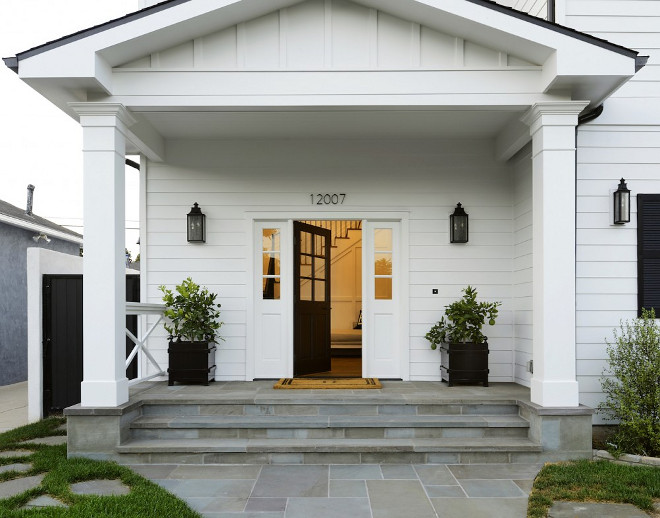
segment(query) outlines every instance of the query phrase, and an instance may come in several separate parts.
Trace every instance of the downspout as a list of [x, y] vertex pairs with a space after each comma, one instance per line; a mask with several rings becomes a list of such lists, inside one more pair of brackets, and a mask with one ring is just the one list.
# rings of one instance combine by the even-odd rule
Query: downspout
[[555, 0], [547, 0], [547, 21], [555, 23], [554, 22], [556, 21], [556, 17]]
[[136, 162], [130, 159], [126, 158], [125, 160], [125, 164], [139, 171], [140, 171], [140, 165]]
[[[575, 203], [574, 226], [575, 253], [574, 270], [574, 279], [577, 286], [577, 243], [578, 221], [577, 222], [578, 189], [578, 136], [579, 126], [592, 121], [599, 117], [604, 112], [604, 106], [601, 104], [594, 108], [578, 116], [578, 123], [575, 128], [575, 170], [574, 174], [575, 180]], [[575, 311], [576, 325], [574, 329], [576, 353], [575, 358], [575, 372], [577, 381], [577, 287], [575, 288]]]

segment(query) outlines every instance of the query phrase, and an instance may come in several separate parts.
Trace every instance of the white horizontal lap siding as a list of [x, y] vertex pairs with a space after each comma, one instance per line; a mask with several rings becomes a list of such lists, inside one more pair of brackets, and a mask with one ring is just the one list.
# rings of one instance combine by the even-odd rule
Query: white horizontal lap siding
[[[294, 211], [315, 220], [314, 213], [323, 212], [350, 219], [353, 213], [404, 211], [409, 213], [410, 342], [402, 345], [411, 349], [410, 379], [439, 380], [439, 356], [422, 337], [444, 311], [444, 305], [461, 296], [461, 291], [468, 283], [476, 287], [483, 300], [500, 300], [504, 303], [496, 326], [485, 329], [491, 348], [490, 368], [492, 381], [514, 381], [512, 263], [512, 166], [495, 162], [491, 141], [365, 140], [296, 140], [172, 141], [168, 143], [168, 164], [149, 164], [146, 196], [148, 207], [147, 297], [152, 303], [160, 300], [159, 284], [172, 286], [189, 275], [219, 294], [224, 322], [218, 356], [218, 379], [245, 379], [248, 290], [249, 219], [256, 210], [287, 220]], [[470, 216], [470, 242], [465, 245], [449, 244], [449, 216], [458, 202], [463, 203]], [[186, 243], [185, 218], [193, 202], [198, 202], [207, 217], [207, 244]], [[344, 205], [320, 206], [311, 204], [311, 193], [346, 193]], [[166, 350], [165, 331], [154, 337]], [[432, 295], [432, 288], [438, 288], [440, 294]]]
[[[647, 65], [605, 103], [603, 114], [593, 122], [580, 127], [578, 137], [576, 308], [576, 354], [581, 403], [595, 407], [603, 398], [600, 380], [607, 365], [606, 340], [613, 340], [613, 330], [619, 326], [620, 320], [637, 317], [637, 249], [636, 194], [641, 193], [660, 193], [660, 74], [660, 2], [638, 0], [566, 0], [566, 24], [574, 28], [631, 48], [650, 56]], [[632, 194], [631, 223], [621, 226], [611, 226], [610, 221], [611, 190], [616, 190], [620, 177], [625, 177]], [[598, 415], [594, 422], [604, 422]]]
[[660, 30], [660, 2], [637, 0], [566, 0], [566, 24], [576, 29], [636, 50], [642, 55], [650, 56], [647, 65], [626, 84], [613, 95], [614, 99], [659, 98], [658, 90], [660, 86]]
[[[636, 194], [641, 193], [660, 193], [660, 119], [657, 126], [632, 126], [600, 125], [598, 120], [580, 127], [578, 135], [577, 233], [576, 296], [576, 358], [581, 403], [596, 407], [604, 398], [601, 387], [601, 379], [607, 366], [606, 341], [613, 341], [613, 331], [623, 320], [635, 318], [637, 314], [637, 233]], [[611, 225], [611, 190], [616, 190], [620, 177], [624, 177], [632, 192], [631, 203], [631, 223], [624, 225]], [[603, 423], [602, 416], [595, 416], [595, 423]]]
[[532, 300], [533, 291], [532, 272], [533, 257], [532, 250], [533, 241], [532, 222], [532, 173], [531, 150], [525, 148], [512, 160], [514, 165], [513, 241], [513, 295], [514, 365], [514, 380], [522, 385], [529, 386], [531, 381], [531, 374], [527, 366], [532, 357]]

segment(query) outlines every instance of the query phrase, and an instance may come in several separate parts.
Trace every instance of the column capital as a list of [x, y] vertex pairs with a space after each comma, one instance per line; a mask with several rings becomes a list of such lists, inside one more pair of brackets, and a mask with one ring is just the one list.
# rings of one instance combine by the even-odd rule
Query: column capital
[[[99, 124], [98, 117], [115, 117], [124, 124], [127, 128], [132, 126], [138, 122], [127, 108], [122, 103], [106, 103], [90, 102], [86, 103], [78, 102], [72, 102], [67, 104], [74, 112], [80, 116], [80, 125], [99, 126], [106, 124]], [[96, 118], [94, 121], [90, 120], [85, 121], [82, 117], [92, 117]]]
[[588, 101], [550, 101], [544, 102], [536, 103], [529, 109], [525, 113], [520, 120], [530, 127], [532, 134], [542, 125], [565, 126], [576, 126], [578, 122], [578, 116], [590, 102]]

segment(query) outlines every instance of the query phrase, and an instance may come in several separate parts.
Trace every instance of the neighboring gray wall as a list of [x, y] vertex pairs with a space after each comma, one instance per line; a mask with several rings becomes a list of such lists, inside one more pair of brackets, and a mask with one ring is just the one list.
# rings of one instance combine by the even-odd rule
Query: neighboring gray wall
[[38, 245], [32, 238], [37, 232], [22, 229], [0, 222], [0, 386], [21, 382], [27, 380], [27, 295], [26, 260], [28, 247], [37, 247], [74, 255], [79, 255], [79, 244], [52, 238], [50, 244], [40, 240]]

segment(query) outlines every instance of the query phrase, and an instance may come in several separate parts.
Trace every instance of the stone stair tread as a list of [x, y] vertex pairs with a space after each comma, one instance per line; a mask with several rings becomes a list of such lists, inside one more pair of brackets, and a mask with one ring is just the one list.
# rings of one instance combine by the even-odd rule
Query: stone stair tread
[[281, 390], [274, 394], [242, 397], [235, 394], [222, 395], [213, 393], [206, 396], [182, 394], [176, 397], [169, 395], [151, 395], [142, 401], [143, 406], [154, 405], [273, 405], [281, 404], [292, 405], [360, 405], [386, 404], [399, 405], [438, 405], [442, 406], [463, 405], [488, 407], [494, 405], [515, 407], [516, 413], [518, 400], [485, 395], [478, 401], [467, 398], [451, 398], [443, 397], [436, 400], [431, 398], [412, 395], [382, 393], [377, 390], [370, 391], [360, 390], [330, 390], [318, 389], [314, 390]]
[[143, 416], [131, 422], [131, 428], [147, 429], [244, 428], [317, 428], [352, 427], [377, 428], [453, 427], [458, 428], [524, 428], [530, 426], [526, 420], [518, 416], [439, 415], [389, 415], [361, 416], [357, 415], [319, 416], [262, 415], [253, 416], [237, 415], [205, 415], [201, 416]]
[[230, 453], [234, 452], [247, 453], [268, 452], [272, 453], [321, 452], [475, 452], [542, 452], [542, 446], [526, 438], [442, 438], [440, 439], [185, 439], [132, 439], [118, 447], [118, 452], [128, 454], [151, 453]]

